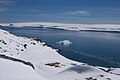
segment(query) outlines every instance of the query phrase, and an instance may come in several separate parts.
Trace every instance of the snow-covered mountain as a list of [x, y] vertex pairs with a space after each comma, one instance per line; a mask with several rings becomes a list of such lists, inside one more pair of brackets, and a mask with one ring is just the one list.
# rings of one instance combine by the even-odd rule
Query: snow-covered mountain
[[69, 30], [78, 30], [76, 31], [84, 30], [88, 30], [103, 31], [120, 31], [120, 24], [72, 24], [58, 23], [44, 22], [24, 22], [22, 23], [10, 23], [12, 24], [8, 23], [0, 23], [1, 26], [10, 26], [21, 27], [26, 26], [26, 27], [30, 26], [35, 27], [44, 27], [57, 28]]
[[18, 37], [9, 33], [9, 32], [2, 30], [0, 30], [0, 70], [0, 79], [3, 80], [43, 80], [119, 80], [120, 78], [120, 69], [118, 68], [107, 68], [95, 66], [80, 62], [73, 61], [66, 58], [60, 55], [56, 50], [52, 48], [47, 46], [44, 42], [36, 41], [35, 39], [22, 37]]

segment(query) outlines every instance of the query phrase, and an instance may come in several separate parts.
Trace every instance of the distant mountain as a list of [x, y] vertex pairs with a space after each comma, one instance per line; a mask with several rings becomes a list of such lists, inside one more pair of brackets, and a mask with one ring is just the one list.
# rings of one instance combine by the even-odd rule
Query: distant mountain
[[58, 23], [44, 22], [25, 22], [21, 23], [1, 23], [0, 25], [5, 26], [23, 27], [23, 26], [26, 27], [31, 27], [29, 26], [34, 27], [42, 27], [57, 28], [63, 29], [70, 30], [82, 31], [80, 30], [84, 31], [82, 30], [93, 31], [116, 31], [120, 32], [120, 24], [72, 24]]

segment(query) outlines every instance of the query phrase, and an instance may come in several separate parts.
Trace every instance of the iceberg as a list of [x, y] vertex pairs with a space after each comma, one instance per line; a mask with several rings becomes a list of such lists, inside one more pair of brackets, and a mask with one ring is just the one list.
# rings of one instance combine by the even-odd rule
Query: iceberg
[[69, 40], [63, 40], [58, 42], [56, 43], [58, 43], [65, 46], [68, 46], [73, 43]]

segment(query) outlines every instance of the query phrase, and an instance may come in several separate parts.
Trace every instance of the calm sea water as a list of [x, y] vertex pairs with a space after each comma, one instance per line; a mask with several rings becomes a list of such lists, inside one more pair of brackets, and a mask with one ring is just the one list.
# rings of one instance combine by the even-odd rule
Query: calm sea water
[[[0, 27], [0, 28], [8, 31], [18, 36], [30, 37], [34, 37], [41, 40], [46, 42], [50, 45], [51, 45], [55, 48], [61, 49], [60, 50], [60, 54], [68, 58], [78, 61], [88, 63], [94, 65], [102, 66], [107, 67], [120, 67], [120, 33], [113, 33], [99, 32], [95, 32], [79, 31], [80, 32], [74, 31], [68, 31], [55, 29], [45, 28], [41, 28], [35, 27], [37, 28], [30, 27], [16, 28], [4, 27]], [[69, 46], [64, 46], [57, 43], [55, 43], [62, 40], [69, 40], [73, 43]]]

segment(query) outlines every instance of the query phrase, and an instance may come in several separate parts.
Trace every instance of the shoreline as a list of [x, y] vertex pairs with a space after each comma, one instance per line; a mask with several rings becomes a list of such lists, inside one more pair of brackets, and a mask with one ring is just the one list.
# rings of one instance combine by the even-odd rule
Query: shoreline
[[[52, 49], [55, 49], [61, 55], [69, 59], [73, 60], [78, 62], [86, 63], [86, 64], [95, 65], [95, 66], [101, 66], [101, 65], [98, 64], [98, 65], [96, 65], [92, 63], [88, 63], [86, 61], [79, 61], [79, 60], [72, 59], [62, 54], [61, 50], [55, 47], [54, 47], [46, 42], [46, 41], [32, 37], [26, 37], [26, 36], [22, 36], [22, 37], [30, 38], [34, 40], [42, 43], [44, 43], [44, 46], [48, 46], [48, 47], [51, 47]], [[82, 31], [82, 32], [103, 32], [103, 31]], [[102, 67], [111, 68], [110, 66], [102, 66]], [[20, 27], [9, 27], [9, 28], [20, 28]], [[109, 32], [109, 33], [119, 33], [119, 32]], [[112, 67], [112, 68], [119, 68], [119, 67]], [[105, 31], [105, 33], [108, 33], [108, 32]], [[41, 27], [37, 27], [37, 28], [41, 28]], [[46, 27], [46, 28], [49, 28], [49, 27]], [[21, 37], [21, 36], [18, 36], [18, 37]], [[32, 27], [33, 29], [34, 27]], [[31, 28], [31, 27], [30, 28]], [[35, 28], [36, 28], [36, 27]], [[42, 27], [43, 28], [43, 27]], [[50, 29], [51, 29], [51, 28]], [[53, 29], [53, 28], [52, 28]], [[57, 29], [57, 28], [56, 28]], [[58, 29], [59, 30], [59, 29]]]
[[58, 29], [62, 30], [66, 30], [81, 31], [93, 31], [108, 32], [116, 32], [114, 33], [119, 32], [120, 32], [120, 24], [72, 24], [58, 23], [43, 22], [25, 22], [21, 23], [0, 23], [0, 25], [4, 27], [4, 26], [15, 27], [35, 27], [40, 28], [38, 27], [42, 28], [40, 27], [45, 28]]

